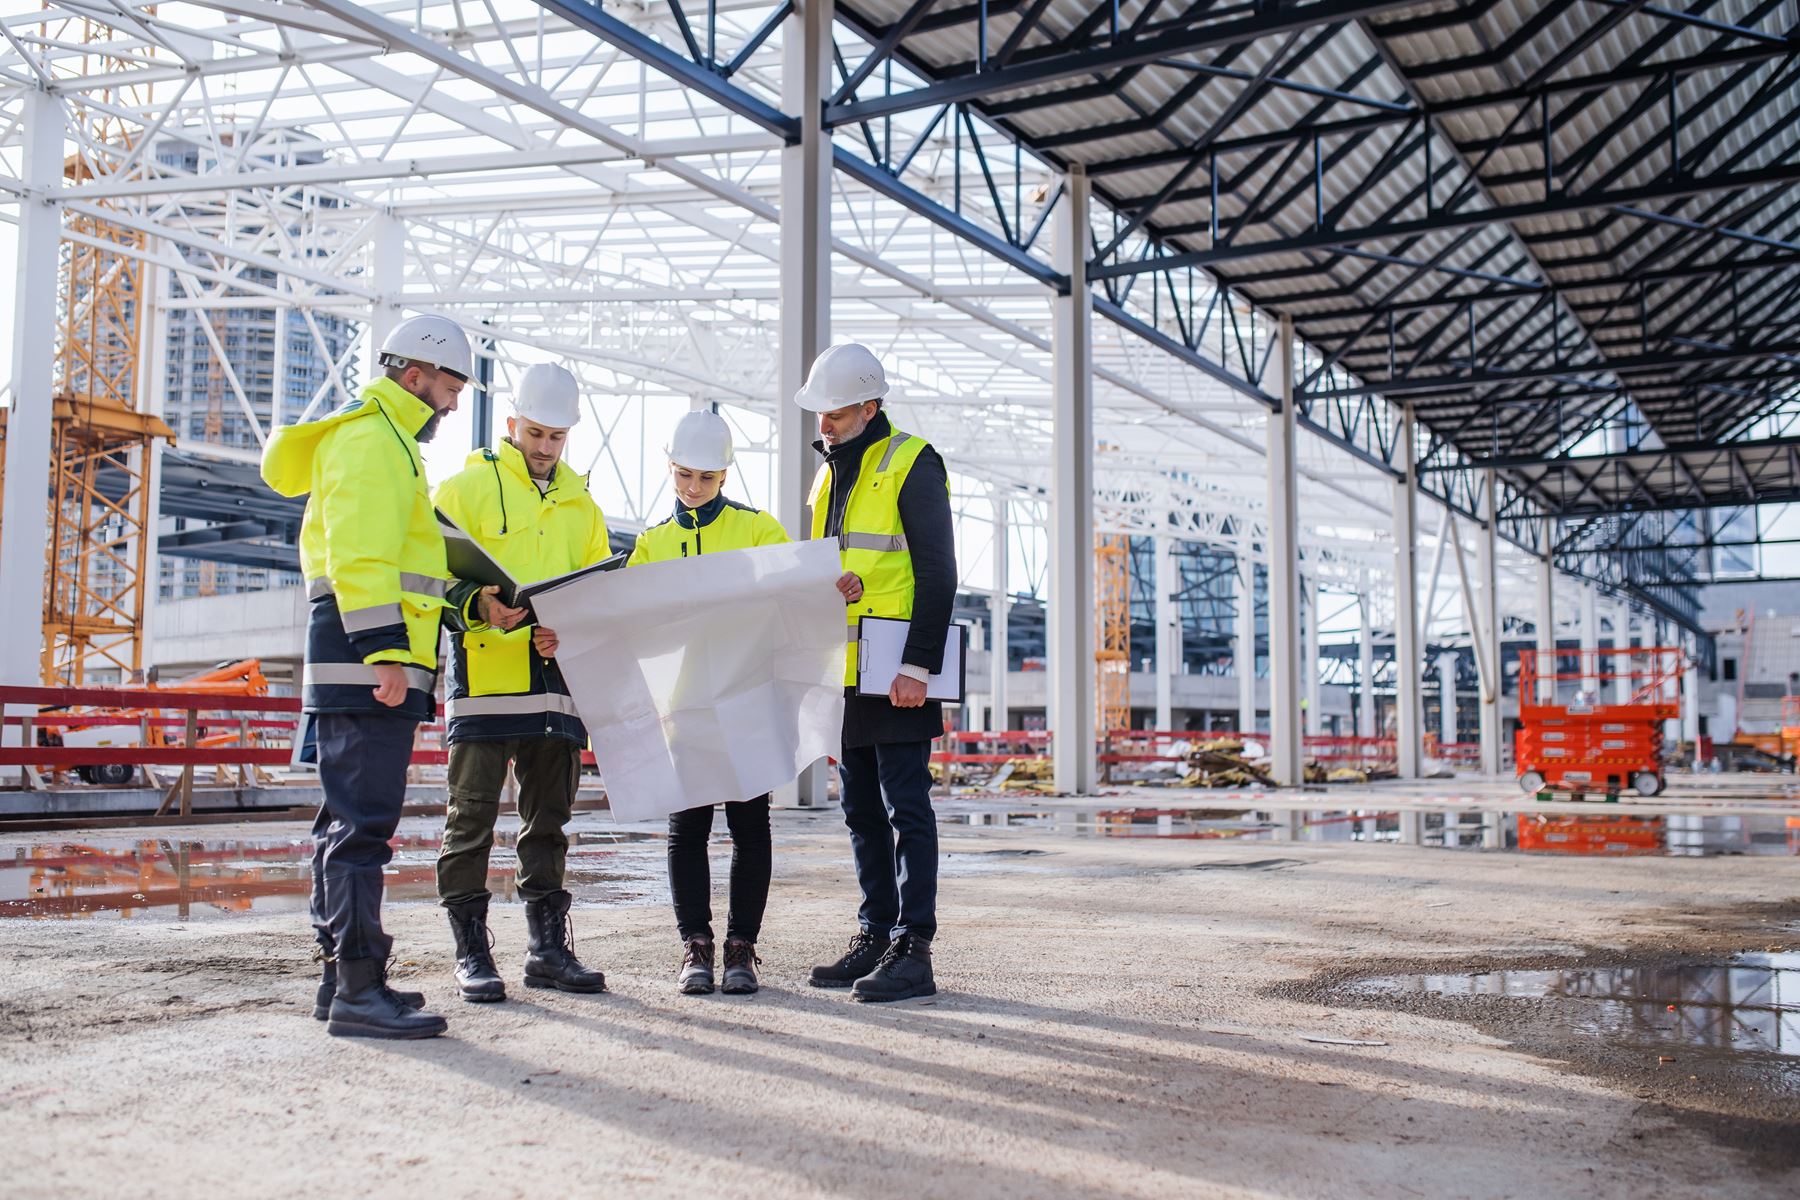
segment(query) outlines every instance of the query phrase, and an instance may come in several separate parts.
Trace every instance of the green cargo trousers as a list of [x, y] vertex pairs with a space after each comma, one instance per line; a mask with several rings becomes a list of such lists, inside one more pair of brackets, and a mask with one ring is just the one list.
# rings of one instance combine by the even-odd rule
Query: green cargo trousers
[[508, 762], [513, 764], [518, 783], [518, 804], [521, 826], [516, 845], [518, 893], [528, 902], [563, 890], [568, 839], [563, 830], [571, 815], [580, 773], [580, 746], [566, 738], [542, 737], [456, 742], [448, 750], [448, 804], [445, 833], [436, 867], [439, 897], [447, 905], [486, 897], [489, 858]]

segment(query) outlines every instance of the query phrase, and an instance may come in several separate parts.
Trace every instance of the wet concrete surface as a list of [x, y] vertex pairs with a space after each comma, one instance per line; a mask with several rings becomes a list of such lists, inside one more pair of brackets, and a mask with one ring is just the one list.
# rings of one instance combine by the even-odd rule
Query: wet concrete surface
[[[309, 1016], [315, 970], [303, 914], [256, 905], [206, 920], [17, 917], [0, 921], [0, 1175], [18, 1195], [175, 1194], [328, 1192], [441, 1198], [535, 1194], [548, 1178], [577, 1195], [838, 1197], [906, 1193], [945, 1200], [1204, 1196], [1704, 1197], [1792, 1200], [1800, 1169], [1781, 1149], [1800, 1144], [1800, 1117], [1789, 1097], [1692, 1048], [1598, 1036], [1546, 1014], [1565, 998], [1357, 992], [1367, 980], [1405, 976], [1730, 963], [1735, 955], [1800, 952], [1800, 904], [1800, 873], [1788, 857], [1485, 853], [1362, 839], [1307, 841], [1278, 813], [1269, 839], [1062, 835], [1052, 826], [970, 824], [963, 810], [945, 812], [936, 998], [889, 1009], [805, 986], [807, 967], [837, 955], [855, 919], [855, 881], [837, 813], [777, 811], [774, 889], [760, 944], [764, 990], [754, 997], [679, 997], [672, 982], [681, 951], [661, 889], [661, 843], [650, 826], [615, 844], [610, 817], [584, 814], [571, 827], [578, 851], [606, 852], [608, 873], [636, 855], [642, 899], [584, 901], [575, 918], [583, 958], [608, 972], [607, 996], [524, 992], [484, 1007], [454, 1001], [449, 931], [428, 898], [390, 904], [397, 986], [420, 989], [452, 1025], [447, 1037], [403, 1047], [331, 1040]], [[303, 825], [168, 831], [170, 843], [217, 847], [222, 871], [257, 842], [307, 849]], [[500, 970], [516, 984], [526, 939], [521, 904], [500, 901], [492, 914]], [[427, 865], [440, 822], [407, 819], [396, 867]], [[0, 867], [69, 846], [67, 834], [0, 838]], [[723, 914], [726, 839], [715, 841], [714, 913]], [[108, 851], [146, 839], [104, 838]]]

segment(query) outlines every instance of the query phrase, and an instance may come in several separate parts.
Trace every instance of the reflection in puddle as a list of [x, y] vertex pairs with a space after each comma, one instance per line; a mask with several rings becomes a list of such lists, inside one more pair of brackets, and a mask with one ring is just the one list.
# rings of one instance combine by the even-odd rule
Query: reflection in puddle
[[[41, 845], [18, 849], [10, 859], [0, 859], [0, 917], [64, 917], [107, 914], [123, 916], [153, 914], [181, 919], [226, 913], [306, 911], [309, 902], [311, 841], [304, 837], [273, 841], [184, 841], [145, 839], [125, 843]], [[580, 903], [642, 899], [663, 876], [663, 850], [660, 835], [634, 831], [571, 832], [565, 883]], [[393, 901], [436, 902], [435, 864], [441, 835], [401, 835], [392, 840], [394, 856], [385, 871], [386, 896]], [[497, 830], [488, 883], [498, 901], [516, 900], [514, 844], [517, 830]]]
[[1389, 997], [1424, 995], [1570, 1001], [1566, 1022], [1578, 1032], [1619, 1042], [1693, 1047], [1800, 1058], [1800, 953], [1738, 956], [1724, 963], [1506, 971], [1458, 975], [1397, 976], [1367, 980], [1351, 989], [1359, 994]]
[[1371, 842], [1458, 849], [1485, 849], [1582, 856], [1633, 856], [1800, 855], [1800, 820], [1775, 816], [1632, 815], [1566, 815], [1531, 812], [1484, 811], [1473, 807], [1326, 811], [1239, 809], [1181, 809], [1124, 807], [1103, 809], [1017, 809], [981, 808], [941, 813], [941, 824], [1012, 829], [1081, 837], [1135, 837], [1202, 840], [1221, 839], [1317, 843]]

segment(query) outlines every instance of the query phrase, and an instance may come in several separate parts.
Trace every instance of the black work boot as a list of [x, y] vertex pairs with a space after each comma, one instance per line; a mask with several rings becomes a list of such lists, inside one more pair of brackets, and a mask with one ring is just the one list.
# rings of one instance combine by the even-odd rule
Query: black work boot
[[885, 933], [877, 934], [863, 929], [851, 939], [843, 956], [834, 963], [816, 966], [811, 971], [808, 982], [813, 987], [834, 988], [848, 987], [874, 969], [884, 952], [889, 948], [889, 938]]
[[679, 992], [686, 995], [701, 995], [710, 994], [715, 990], [714, 963], [714, 942], [709, 938], [694, 937], [684, 942], [684, 957], [678, 976]]
[[759, 983], [755, 967], [761, 960], [756, 956], [754, 943], [738, 938], [727, 938], [724, 949], [724, 965], [722, 991], [727, 994], [751, 994], [759, 990]]
[[443, 1018], [425, 1011], [408, 1008], [398, 1002], [395, 993], [385, 987], [385, 964], [381, 959], [340, 959], [337, 964], [336, 991], [330, 1007], [327, 1031], [331, 1036], [391, 1039], [416, 1039], [434, 1037], [446, 1031], [447, 1023]]
[[566, 891], [559, 891], [526, 903], [529, 945], [525, 968], [526, 987], [549, 988], [576, 993], [596, 993], [605, 991], [605, 979], [601, 972], [586, 968], [577, 960], [572, 947], [572, 925], [568, 915], [573, 897]]
[[505, 999], [505, 987], [492, 956], [493, 937], [487, 925], [489, 898], [484, 895], [475, 899], [445, 905], [455, 941], [456, 959], [455, 977], [464, 1001], [478, 1003], [497, 1002]]
[[930, 955], [931, 941], [910, 933], [893, 941], [871, 973], [855, 981], [852, 995], [859, 1001], [897, 1001], [936, 994]]
[[[330, 1006], [336, 991], [337, 967], [335, 958], [326, 955], [322, 948], [315, 951], [315, 960], [322, 963], [321, 981], [317, 988], [313, 1013], [315, 1019], [322, 1021], [329, 1019]], [[394, 1000], [404, 1007], [415, 1010], [423, 1009], [425, 1002], [423, 993], [413, 991], [398, 991], [389, 989]]]

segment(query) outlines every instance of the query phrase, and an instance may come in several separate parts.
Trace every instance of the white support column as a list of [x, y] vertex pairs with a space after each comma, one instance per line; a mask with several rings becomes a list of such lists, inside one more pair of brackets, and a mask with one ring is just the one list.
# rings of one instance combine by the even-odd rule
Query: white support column
[[1543, 524], [1544, 551], [1539, 560], [1537, 579], [1536, 633], [1537, 665], [1540, 680], [1535, 698], [1538, 703], [1553, 703], [1555, 696], [1555, 653], [1556, 647], [1554, 590], [1556, 571], [1553, 555], [1555, 521], [1545, 517]]
[[1089, 794], [1095, 783], [1095, 683], [1092, 340], [1092, 301], [1086, 273], [1090, 237], [1090, 185], [1084, 170], [1077, 164], [1067, 176], [1060, 212], [1055, 215], [1055, 266], [1070, 278], [1070, 293], [1053, 299], [1054, 412], [1049, 616], [1050, 724], [1053, 735], [1054, 785], [1063, 794]]
[[1421, 676], [1423, 657], [1418, 596], [1416, 454], [1414, 413], [1410, 405], [1402, 411], [1396, 455], [1404, 473], [1393, 484], [1395, 563], [1395, 663], [1396, 697], [1395, 726], [1398, 777], [1414, 780], [1422, 775], [1422, 729]]
[[1240, 733], [1254, 733], [1257, 727], [1256, 648], [1254, 603], [1255, 593], [1255, 564], [1246, 542], [1240, 542], [1236, 550], [1236, 569], [1234, 575], [1234, 670], [1238, 684], [1238, 728]]
[[1693, 747], [1696, 769], [1700, 764], [1699, 756], [1700, 718], [1698, 698], [1698, 680], [1699, 668], [1696, 660], [1697, 642], [1693, 633], [1683, 633], [1681, 639], [1684, 667], [1680, 682], [1681, 722], [1681, 739]]
[[1498, 599], [1498, 566], [1497, 477], [1490, 469], [1485, 474], [1481, 515], [1484, 523], [1480, 531], [1477, 555], [1477, 577], [1479, 616], [1471, 633], [1483, 643], [1476, 659], [1482, 668], [1480, 691], [1480, 735], [1483, 771], [1490, 776], [1501, 775], [1504, 756], [1500, 708], [1505, 668], [1501, 662], [1501, 620]]
[[1274, 351], [1280, 376], [1280, 410], [1266, 417], [1268, 470], [1270, 699], [1270, 770], [1277, 784], [1296, 785], [1303, 782], [1303, 748], [1302, 744], [1297, 472], [1296, 467], [1297, 428], [1293, 373], [1294, 336], [1291, 316], [1281, 317], [1279, 342]]
[[[146, 263], [141, 274], [141, 303], [145, 305], [138, 359], [136, 405], [139, 411], [159, 417], [165, 416], [167, 384], [168, 311], [163, 302], [166, 286], [165, 268]], [[139, 584], [143, 589], [143, 615], [139, 630], [140, 664], [146, 670], [156, 664], [154, 637], [155, 616], [160, 600], [160, 565], [159, 544], [161, 487], [166, 441], [153, 438], [146, 452], [149, 456], [145, 479], [146, 495], [143, 535], [147, 541], [144, 575]], [[272, 420], [279, 411], [277, 404], [284, 372], [283, 361], [278, 350], [273, 378]], [[275, 309], [278, 330], [287, 310]], [[283, 338], [276, 337], [277, 348], [283, 344]]]
[[3, 492], [0, 497], [0, 590], [15, 615], [7, 636], [0, 639], [0, 685], [34, 686], [40, 683], [41, 634], [47, 583], [54, 370], [61, 211], [45, 197], [62, 184], [64, 112], [61, 102], [50, 94], [34, 90], [23, 97], [23, 182], [27, 191], [19, 205], [13, 310], [11, 388]]
[[[1594, 652], [1598, 649], [1599, 631], [1599, 610], [1597, 588], [1592, 582], [1584, 581], [1581, 586], [1579, 632], [1581, 659], [1580, 674], [1589, 675], [1599, 672], [1598, 655]], [[1583, 698], [1591, 696], [1590, 704], [1600, 702], [1599, 683], [1590, 679], [1585, 679], [1578, 685]]]
[[994, 512], [993, 557], [993, 585], [990, 601], [991, 608], [989, 730], [1004, 731], [1008, 725], [1009, 620], [1010, 596], [1009, 581], [1010, 553], [1009, 504], [1003, 495], [996, 493], [993, 498]]
[[[401, 218], [385, 212], [373, 219], [370, 243], [372, 281], [377, 294], [370, 311], [368, 355], [363, 380], [370, 381], [380, 378], [384, 371], [379, 364], [379, 347], [403, 316], [399, 299], [404, 287], [405, 226]], [[336, 406], [328, 401], [321, 405], [321, 412]]]
[[[776, 405], [776, 483], [773, 509], [794, 539], [810, 537], [810, 518], [805, 505], [818, 460], [810, 445], [816, 436], [811, 416], [792, 402], [816, 356], [830, 344], [831, 167], [830, 137], [821, 125], [823, 103], [830, 93], [834, 0], [799, 0], [797, 16], [784, 35], [782, 74], [783, 110], [800, 114], [801, 140], [781, 151], [780, 262], [781, 295], [779, 390]], [[827, 797], [827, 766], [823, 760], [802, 772], [793, 788], [793, 802], [804, 807], [823, 806]], [[785, 787], [777, 802], [788, 801]]]
[[1376, 728], [1376, 703], [1372, 684], [1373, 672], [1373, 619], [1368, 576], [1364, 572], [1361, 581], [1358, 608], [1359, 615], [1358, 678], [1358, 719], [1356, 723], [1356, 736], [1364, 738], [1380, 737], [1380, 733]]
[[[1634, 685], [1631, 675], [1632, 659], [1628, 653], [1622, 653], [1614, 656], [1608, 668], [1615, 675], [1613, 703], [1626, 704], [1631, 702]], [[1632, 610], [1629, 601], [1618, 600], [1613, 609], [1613, 646], [1623, 652], [1630, 649], [1631, 643]]]
[[1448, 746], [1459, 741], [1457, 687], [1459, 655], [1453, 651], [1440, 652], [1437, 659], [1440, 684], [1440, 716], [1439, 741], [1441, 753], [1447, 753]]
[[1306, 603], [1304, 622], [1304, 644], [1301, 668], [1305, 703], [1304, 729], [1307, 736], [1318, 736], [1323, 732], [1320, 660], [1320, 591], [1318, 579], [1314, 577], [1307, 581], [1303, 589]]
[[1155, 539], [1155, 580], [1154, 619], [1156, 638], [1154, 663], [1156, 708], [1155, 729], [1168, 730], [1173, 728], [1173, 684], [1175, 675], [1180, 674], [1181, 638], [1179, 606], [1174, 597], [1179, 585], [1174, 554], [1174, 539], [1160, 534]]

